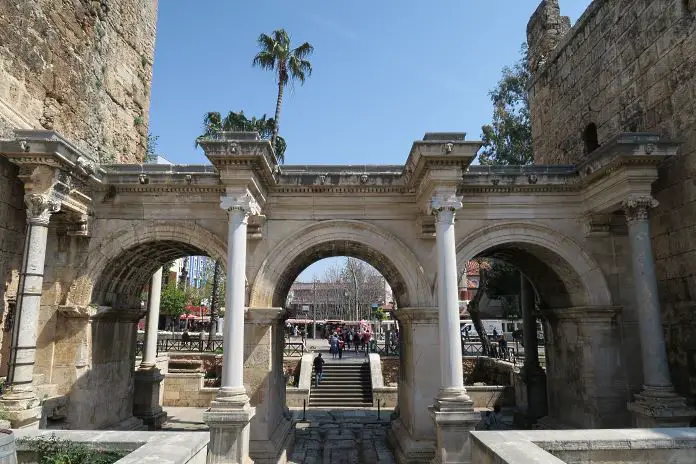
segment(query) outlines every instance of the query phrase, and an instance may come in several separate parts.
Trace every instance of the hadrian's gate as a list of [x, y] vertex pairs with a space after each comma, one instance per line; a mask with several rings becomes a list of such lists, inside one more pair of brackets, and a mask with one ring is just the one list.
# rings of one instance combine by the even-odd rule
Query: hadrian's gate
[[[404, 166], [277, 166], [269, 143], [249, 133], [229, 133], [201, 143], [213, 166], [101, 165], [52, 132], [19, 131], [15, 140], [0, 142], [0, 155], [20, 167], [30, 226], [25, 253], [28, 274], [18, 302], [22, 317], [9, 377], [13, 390], [30, 399], [33, 374], [65, 396], [66, 423], [70, 428], [109, 427], [132, 420], [136, 321], [143, 315], [139, 293], [159, 266], [186, 255], [208, 255], [227, 263], [229, 278], [237, 282], [228, 293], [229, 322], [244, 320], [243, 338], [225, 339], [225, 352], [244, 345], [244, 357], [225, 357], [226, 362], [243, 364], [243, 385], [256, 414], [251, 420], [250, 451], [255, 458], [277, 456], [291, 434], [286, 408], [282, 361], [284, 305], [290, 286], [302, 270], [320, 258], [345, 255], [363, 259], [378, 269], [390, 284], [399, 307], [402, 349], [399, 389], [399, 416], [392, 427], [397, 456], [403, 462], [435, 454], [437, 428], [449, 405], [467, 406], [461, 376], [456, 277], [466, 261], [483, 255], [513, 263], [528, 278], [540, 305], [547, 335], [547, 423], [578, 427], [618, 427], [660, 419], [647, 414], [651, 391], [672, 395], [659, 322], [659, 307], [642, 289], [655, 286], [649, 240], [643, 240], [657, 163], [676, 152], [676, 146], [649, 134], [620, 134], [579, 166], [487, 167], [470, 165], [481, 143], [465, 141], [462, 133], [433, 133], [414, 143]], [[237, 368], [230, 365], [219, 400], [244, 402], [244, 392], [232, 383]], [[42, 270], [30, 269], [45, 251], [46, 260], [39, 307], [28, 286]], [[29, 327], [34, 316], [39, 320], [34, 332]]]

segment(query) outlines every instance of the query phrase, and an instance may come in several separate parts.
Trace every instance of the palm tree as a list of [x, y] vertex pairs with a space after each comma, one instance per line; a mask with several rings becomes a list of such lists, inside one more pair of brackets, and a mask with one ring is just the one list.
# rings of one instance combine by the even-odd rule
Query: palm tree
[[277, 71], [278, 91], [273, 132], [271, 142], [274, 147], [278, 135], [280, 111], [282, 102], [284, 87], [292, 80], [298, 80], [302, 85], [312, 72], [311, 63], [306, 59], [314, 50], [313, 46], [307, 42], [294, 49], [290, 48], [290, 37], [284, 29], [273, 30], [272, 36], [261, 34], [257, 40], [259, 46], [261, 50], [253, 59], [253, 65], [268, 70]]

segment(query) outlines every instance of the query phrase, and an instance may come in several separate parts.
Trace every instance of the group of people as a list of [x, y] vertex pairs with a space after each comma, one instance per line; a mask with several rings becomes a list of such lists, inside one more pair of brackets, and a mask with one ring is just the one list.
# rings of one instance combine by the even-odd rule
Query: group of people
[[369, 344], [372, 337], [372, 333], [364, 328], [353, 328], [337, 327], [335, 331], [329, 336], [328, 340], [331, 354], [334, 359], [338, 358], [342, 358], [344, 350], [353, 348], [355, 352], [364, 351], [366, 354], [369, 350]]

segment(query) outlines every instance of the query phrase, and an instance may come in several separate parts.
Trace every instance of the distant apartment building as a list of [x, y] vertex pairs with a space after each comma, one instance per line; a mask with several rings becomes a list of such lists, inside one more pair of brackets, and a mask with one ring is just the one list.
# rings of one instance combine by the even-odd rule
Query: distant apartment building
[[295, 282], [291, 287], [286, 304], [289, 309], [299, 317], [305, 317], [332, 320], [351, 320], [370, 319], [373, 305], [379, 305], [389, 309], [393, 308], [393, 300], [391, 287], [382, 278], [379, 287], [365, 295], [359, 295], [357, 309], [355, 302], [353, 285], [345, 282]]
[[188, 256], [174, 261], [170, 269], [170, 282], [172, 278], [177, 283], [182, 281], [182, 279], [186, 281], [186, 285], [198, 288], [205, 286], [208, 279], [212, 277], [212, 271], [215, 262], [211, 258], [204, 256]]

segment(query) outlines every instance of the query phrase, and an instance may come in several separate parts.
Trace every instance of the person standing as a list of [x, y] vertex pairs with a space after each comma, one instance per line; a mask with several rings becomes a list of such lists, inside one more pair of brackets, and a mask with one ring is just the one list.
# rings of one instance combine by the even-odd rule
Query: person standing
[[338, 337], [335, 331], [332, 337], [331, 336], [330, 347], [330, 351], [334, 360], [337, 356], [338, 352]]
[[323, 374], [323, 369], [325, 361], [322, 357], [322, 353], [318, 353], [313, 362], [315, 371], [315, 386], [318, 387], [321, 382]]

